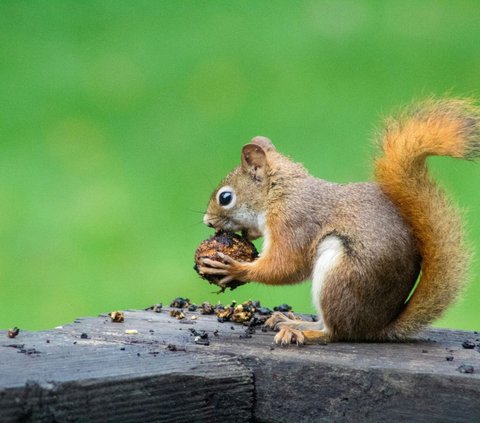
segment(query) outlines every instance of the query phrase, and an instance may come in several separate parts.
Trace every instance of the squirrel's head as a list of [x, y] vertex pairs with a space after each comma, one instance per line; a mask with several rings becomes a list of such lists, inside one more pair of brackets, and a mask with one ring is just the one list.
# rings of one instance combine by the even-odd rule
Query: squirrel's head
[[212, 193], [204, 219], [205, 224], [216, 229], [232, 231], [243, 231], [249, 239], [256, 239], [262, 235], [265, 222], [266, 198], [272, 169], [269, 163], [269, 157], [276, 152], [275, 148], [268, 138], [257, 136], [242, 148], [241, 157], [241, 164], [230, 173]]

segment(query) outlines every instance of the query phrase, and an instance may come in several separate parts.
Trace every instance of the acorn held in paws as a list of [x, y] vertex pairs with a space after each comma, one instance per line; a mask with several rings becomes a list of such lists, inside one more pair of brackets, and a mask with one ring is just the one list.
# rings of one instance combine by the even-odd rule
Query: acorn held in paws
[[[219, 281], [225, 276], [199, 274], [198, 267], [201, 263], [200, 260], [204, 258], [224, 262], [224, 261], [218, 253], [222, 253], [230, 257], [235, 260], [251, 262], [258, 257], [258, 253], [254, 244], [241, 236], [235, 233], [227, 231], [218, 231], [215, 235], [203, 241], [197, 249], [195, 253], [195, 261], [194, 270], [204, 279], [208, 280], [210, 283], [218, 285]], [[246, 282], [234, 280], [228, 283], [227, 287], [232, 290]], [[225, 287], [221, 287], [221, 292], [224, 292]]]

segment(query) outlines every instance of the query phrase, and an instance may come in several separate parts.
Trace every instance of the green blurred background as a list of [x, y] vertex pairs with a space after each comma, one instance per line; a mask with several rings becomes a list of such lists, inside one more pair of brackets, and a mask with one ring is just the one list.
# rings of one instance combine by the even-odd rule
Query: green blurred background
[[[175, 296], [187, 296], [195, 302], [259, 299], [268, 307], [288, 301], [297, 311], [312, 312], [309, 283], [288, 287], [266, 287], [253, 283], [222, 295], [213, 294], [214, 288], [198, 278], [192, 269], [194, 249], [212, 231], [200, 223], [209, 195], [220, 179], [239, 162], [240, 147], [256, 134], [270, 136], [281, 151], [304, 163], [314, 175], [337, 182], [370, 180], [374, 129], [388, 113], [416, 98], [443, 94], [480, 97], [480, 6], [478, 1], [274, 1], [18, 1], [2, 0], [0, 8], [0, 328], [43, 329], [70, 322], [75, 318], [116, 309], [142, 308], [159, 301], [167, 303]], [[466, 212], [470, 239], [480, 254], [479, 164], [435, 157], [431, 162], [431, 170]], [[480, 266], [477, 260], [472, 272], [472, 283], [461, 301], [437, 325], [468, 329], [480, 329]]]

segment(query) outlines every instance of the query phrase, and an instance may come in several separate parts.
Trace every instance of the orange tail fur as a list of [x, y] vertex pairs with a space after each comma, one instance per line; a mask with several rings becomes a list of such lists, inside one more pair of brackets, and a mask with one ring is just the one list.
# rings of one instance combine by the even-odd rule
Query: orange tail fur
[[472, 158], [480, 155], [480, 110], [467, 100], [453, 100], [431, 101], [415, 106], [404, 118], [388, 122], [383, 137], [383, 155], [375, 162], [375, 175], [380, 186], [396, 205], [416, 236], [420, 253], [422, 257], [422, 270], [420, 283], [400, 314], [382, 333], [381, 337], [388, 340], [401, 340], [416, 332], [439, 317], [455, 299], [463, 286], [470, 255], [464, 241], [463, 226], [459, 212], [450, 203], [448, 199], [428, 174], [425, 161], [429, 155], [438, 155], [465, 158]]

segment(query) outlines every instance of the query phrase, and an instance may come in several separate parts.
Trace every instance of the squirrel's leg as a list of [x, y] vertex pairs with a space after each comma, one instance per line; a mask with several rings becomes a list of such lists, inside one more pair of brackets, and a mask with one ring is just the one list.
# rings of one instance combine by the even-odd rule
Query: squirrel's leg
[[274, 285], [289, 284], [301, 281], [306, 278], [303, 271], [305, 267], [304, 259], [302, 251], [289, 251], [287, 255], [291, 258], [287, 262], [285, 259], [286, 252], [281, 249], [282, 243], [272, 244], [268, 251], [252, 262], [240, 262], [222, 253], [218, 252], [217, 254], [224, 262], [205, 258], [201, 259], [201, 265], [198, 267], [200, 274], [226, 276], [218, 282], [220, 287], [232, 280], [237, 280], [246, 282], [254, 280], [261, 283]]
[[307, 326], [305, 321], [302, 325], [292, 322], [277, 322], [277, 326], [281, 328], [275, 338], [275, 342], [285, 345], [292, 342], [299, 344], [307, 343], [312, 344], [322, 344], [332, 340], [333, 337], [330, 328], [325, 324], [324, 313], [322, 309], [322, 294], [326, 285], [328, 284], [329, 276], [335, 273], [345, 253], [342, 240], [338, 236], [331, 235], [324, 238], [319, 244], [312, 274], [312, 296], [313, 302], [318, 312], [318, 322], [312, 322]]

